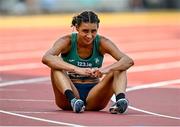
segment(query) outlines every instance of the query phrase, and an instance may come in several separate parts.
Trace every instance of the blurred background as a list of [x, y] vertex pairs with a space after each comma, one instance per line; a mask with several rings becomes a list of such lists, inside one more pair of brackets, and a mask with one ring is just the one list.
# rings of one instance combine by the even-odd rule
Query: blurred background
[[[0, 0], [0, 106], [1, 111], [3, 110], [18, 113], [26, 112], [33, 111], [32, 116], [36, 116], [53, 120], [63, 120], [81, 124], [84, 119], [84, 115], [77, 119], [73, 119], [66, 120], [67, 116], [55, 114], [57, 106], [55, 104], [37, 103], [38, 100], [54, 100], [54, 96], [50, 81], [50, 69], [41, 63], [42, 56], [53, 44], [59, 37], [69, 34], [75, 30], [71, 25], [72, 17], [76, 14], [85, 10], [91, 10], [96, 11], [100, 19], [100, 27], [97, 33], [109, 38], [119, 47], [121, 51], [125, 53], [135, 61], [135, 65], [128, 72], [128, 87], [134, 87], [142, 85], [167, 81], [169, 86], [165, 86], [160, 89], [149, 89], [150, 91], [139, 90], [136, 92], [128, 92], [128, 98], [131, 103], [131, 105], [148, 111], [152, 111], [180, 118], [180, 101], [176, 101], [180, 98], [179, 86], [180, 70], [180, 0]], [[117, 122], [123, 123], [118, 125], [131, 125], [135, 126], [144, 125], [150, 125], [154, 126], [160, 125], [160, 117], [156, 117], [152, 115], [146, 116], [140, 113], [132, 113], [129, 118], [127, 115]], [[35, 125], [39, 126], [39, 124], [33, 121], [29, 121], [11, 116], [0, 113], [0, 126], [30, 126]], [[115, 61], [108, 54], [104, 61], [104, 66], [111, 64]], [[103, 121], [103, 125], [109, 121], [114, 121], [107, 115]], [[174, 120], [167, 125], [177, 125]], [[169, 119], [164, 119], [164, 125], [169, 122]], [[102, 115], [96, 117], [98, 123]], [[1, 84], [11, 84], [15, 86], [6, 86]], [[177, 109], [173, 113], [171, 109]], [[174, 81], [179, 81], [173, 85]], [[52, 125], [48, 123], [42, 125]], [[28, 100], [28, 99], [36, 101], [33, 102]], [[92, 124], [92, 119], [89, 120]], [[44, 114], [39, 114], [41, 112]]]
[[50, 13], [48, 14], [55, 13], [56, 13], [78, 12], [85, 9], [92, 10], [99, 12], [109, 12], [130, 11], [140, 11], [161, 10], [179, 10], [180, 8], [180, 0], [0, 0], [0, 15], [16, 15], [39, 14]]

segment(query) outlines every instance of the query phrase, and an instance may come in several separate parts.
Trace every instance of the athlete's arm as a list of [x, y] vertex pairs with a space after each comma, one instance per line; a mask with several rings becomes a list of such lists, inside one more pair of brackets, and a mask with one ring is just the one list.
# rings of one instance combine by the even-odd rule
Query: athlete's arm
[[67, 51], [64, 49], [69, 49], [70, 45], [70, 38], [69, 36], [65, 36], [63, 37], [62, 37], [56, 41], [52, 47], [45, 53], [42, 59], [42, 62], [48, 66], [53, 69], [61, 70], [74, 71], [74, 66], [65, 62], [61, 59], [60, 60], [59, 54]]
[[44, 55], [42, 59], [42, 62], [48, 66], [53, 69], [59, 70], [63, 70], [71, 72], [73, 72], [84, 75], [89, 75], [93, 72], [90, 71], [92, 70], [87, 68], [88, 69], [80, 68], [78, 67], [63, 61], [62, 58], [59, 57], [59, 54], [64, 53], [70, 52], [69, 51], [71, 47], [70, 41], [70, 37], [71, 39], [70, 35], [69, 35], [62, 37], [56, 41], [52, 47], [52, 48], [49, 49]]
[[111, 71], [124, 71], [131, 67], [133, 64], [134, 66], [134, 63], [132, 59], [128, 56], [120, 51], [116, 45], [110, 40], [104, 37], [101, 37], [100, 50], [100, 51], [102, 54], [106, 54], [106, 53], [111, 55], [113, 58], [117, 60], [118, 61], [106, 67], [100, 69], [101, 72], [103, 73], [107, 73]]

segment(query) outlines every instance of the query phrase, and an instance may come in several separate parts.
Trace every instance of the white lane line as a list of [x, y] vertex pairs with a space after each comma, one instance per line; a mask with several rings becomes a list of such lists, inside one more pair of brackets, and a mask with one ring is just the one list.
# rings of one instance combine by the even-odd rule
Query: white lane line
[[33, 99], [4, 99], [0, 98], [0, 101], [17, 101], [30, 102], [54, 102], [54, 100], [39, 100], [35, 99], [37, 100]]
[[160, 117], [168, 118], [173, 119], [180, 120], [180, 117], [175, 117], [167, 115], [159, 114], [160, 113], [155, 113], [144, 110], [137, 108], [136, 108], [132, 106], [128, 106], [128, 108], [136, 111], [141, 112], [152, 115]]
[[[180, 57], [180, 51], [177, 47], [177, 49], [171, 50], [166, 50], [150, 51], [139, 51], [131, 53], [132, 52], [127, 52], [127, 55], [134, 59], [135, 60], [142, 60], [153, 59], [157, 59], [162, 58], [160, 59], [165, 58], [163, 59], [168, 58], [174, 58], [172, 57], [176, 58]], [[110, 60], [111, 62], [115, 59], [111, 57], [112, 56], [106, 55], [105, 59]]]
[[35, 78], [29, 79], [19, 80], [4, 82], [0, 83], [0, 87], [7, 86], [15, 85], [26, 84], [32, 83], [43, 82], [48, 81], [51, 79], [48, 77], [41, 77], [39, 78]]
[[14, 113], [28, 114], [59, 114], [59, 112], [54, 112], [48, 111], [50, 112], [45, 112], [41, 111], [43, 112], [30, 111], [8, 111]]
[[12, 60], [17, 59], [15, 60], [20, 59], [26, 58], [24, 59], [31, 58], [41, 58], [42, 56], [45, 52], [46, 51], [41, 51], [43, 50], [39, 51], [26, 51], [16, 52], [0, 53], [0, 60]]
[[[140, 86], [136, 86], [131, 88], [127, 88], [127, 92], [139, 90], [144, 89], [150, 88], [154, 88], [163, 86], [175, 84], [180, 83], [180, 79], [176, 79], [178, 80], [174, 80], [159, 82], [155, 83], [147, 84]], [[148, 111], [144, 110], [131, 106], [127, 107], [129, 108], [136, 111], [142, 112], [148, 114], [157, 116], [167, 118], [180, 120], [180, 117], [177, 117], [166, 115], [161, 114]]]
[[[149, 59], [153, 58], [153, 59], [157, 58], [161, 58], [176, 57], [180, 56], [180, 49], [179, 51], [177, 46], [177, 49], [170, 50], [166, 50], [150, 51], [140, 51], [133, 53], [126, 53], [134, 59], [136, 60], [143, 59]], [[20, 52], [6, 53], [0, 53], [0, 60], [12, 60], [17, 59], [15, 60], [19, 59], [34, 58], [41, 58], [45, 52], [44, 50], [41, 50], [37, 51], [24, 51]]]
[[[136, 86], [131, 88], [127, 88], [126, 90], [127, 92], [139, 90], [151, 88], [161, 87], [163, 86], [175, 84], [180, 83], [180, 79], [176, 79], [178, 80], [171, 80], [159, 82], [146, 84], [140, 86]], [[180, 117], [177, 117], [166, 115], [161, 114], [148, 111], [137, 108], [132, 106], [129, 106], [127, 107], [133, 110], [141, 112], [152, 115], [160, 117], [168, 118], [173, 119], [180, 120]], [[114, 103], [115, 101], [115, 95], [113, 95], [111, 99]]]
[[150, 71], [163, 70], [167, 69], [180, 68], [180, 61], [176, 61], [174, 62], [163, 63], [157, 64], [147, 65], [135, 66], [129, 69], [128, 72], [141, 72]]
[[60, 125], [71, 126], [83, 127], [83, 126], [75, 124], [73, 124], [62, 122], [55, 121], [41, 118], [29, 116], [20, 114], [7, 111], [1, 110], [0, 109], [0, 113], [7, 114], [15, 116], [17, 116], [29, 119], [34, 120], [46, 122]]
[[47, 66], [46, 66], [39, 62], [40, 63], [30, 63], [20, 64], [6, 65], [0, 66], [0, 71], [11, 71], [15, 70], [30, 69], [45, 68], [46, 67], [47, 69]]
[[[8, 111], [14, 113], [27, 114], [59, 114], [59, 112], [43, 112], [29, 111]], [[128, 116], [134, 116], [132, 117], [137, 116], [150, 116], [147, 114], [128, 114]], [[1, 127], [1, 126], [0, 125], [0, 127]]]
[[[154, 88], [163, 86], [175, 84], [180, 83], [180, 79], [176, 79], [178, 80], [172, 80], [159, 82], [147, 84], [140, 86], [136, 86], [131, 88], [127, 88], [127, 92], [139, 90], [144, 89], [150, 88]], [[180, 120], [180, 117], [177, 117], [166, 115], [161, 114], [148, 111], [144, 110], [131, 106], [127, 107], [133, 110], [141, 112], [152, 115], [161, 117], [173, 119]], [[114, 100], [115, 102], [115, 99]]]
[[[175, 61], [171, 62], [163, 63], [156, 64], [144, 65], [138, 66], [134, 66], [127, 71], [129, 72], [136, 72], [151, 71], [158, 70], [167, 69], [180, 68], [180, 61]], [[18, 70], [27, 69], [25, 70], [30, 69], [45, 68], [49, 68], [41, 63], [28, 63], [26, 64], [20, 64], [10, 65], [6, 65], [0, 66], [0, 72], [3, 71], [11, 71]]]
[[[16, 85], [25, 84], [38, 82], [49, 81], [49, 77], [41, 77], [43, 78], [38, 78], [30, 79], [22, 80], [12, 81], [8, 82], [0, 83], [0, 87], [5, 86], [15, 85], [18, 84]], [[148, 111], [143, 113], [151, 114], [152, 116], [152, 114], [157, 116], [169, 118], [175, 119], [173, 118], [178, 119], [179, 119], [179, 117], [175, 117], [164, 115], [151, 112], [149, 113]], [[11, 112], [3, 111], [2, 109], [3, 112], [8, 114], [9, 112], [12, 116]], [[21, 114], [17, 114], [18, 117], [20, 115], [22, 118]], [[145, 111], [140, 109], [139, 109], [138, 111]], [[138, 108], [134, 108], [133, 106], [133, 110], [137, 109]], [[29, 118], [31, 117], [28, 116], [24, 117], [24, 118], [28, 117]], [[134, 90], [138, 90], [136, 89], [138, 88], [134, 89]], [[164, 85], [167, 84], [166, 82]], [[158, 86], [153, 86], [156, 87]], [[151, 85], [150, 83], [149, 85]], [[139, 87], [138, 89], [140, 89]], [[143, 87], [142, 89], [144, 89]], [[14, 113], [13, 115], [15, 115]], [[34, 118], [36, 118], [35, 116]], [[57, 122], [56, 120], [55, 122]], [[169, 82], [168, 83], [169, 85]]]
[[138, 86], [131, 87], [126, 89], [127, 92], [139, 90], [150, 88], [163, 87], [161, 86], [171, 85], [175, 84], [180, 83], [180, 79], [176, 79], [178, 80], [171, 80], [158, 82], [154, 83], [146, 84]]
[[[131, 87], [126, 89], [126, 92], [136, 91], [139, 90], [151, 88], [162, 87], [167, 85], [171, 85], [175, 84], [180, 83], [180, 79], [176, 79], [178, 80], [173, 80], [163, 81], [155, 83], [151, 83], [138, 86]], [[31, 99], [1, 99], [0, 97], [0, 101], [24, 101], [39, 102], [54, 102], [54, 100], [39, 100], [35, 99], [37, 100]], [[5, 84], [1, 85], [0, 83], [0, 87], [8, 85], [7, 86], [10, 84]], [[115, 96], [113, 96], [112, 98], [113, 102], [115, 100]], [[36, 82], [39, 82], [44, 80], [37, 80], [36, 78]], [[11, 83], [11, 85], [14, 85], [19, 82], [14, 82], [14, 84]], [[24, 80], [24, 83], [30, 83], [29, 81], [27, 82]]]
[[[59, 125], [74, 126], [82, 126], [80, 125], [74, 124], [62, 122], [49, 120], [48, 119], [44, 119], [36, 117], [29, 116], [20, 114], [7, 111], [1, 110], [0, 109], [0, 113], [2, 113], [12, 115], [21, 117], [30, 119], [40, 121], [51, 123], [57, 124]], [[0, 87], [14, 85], [26, 84], [33, 83], [48, 81], [49, 81], [49, 77], [43, 77], [41, 78], [37, 78], [22, 80], [13, 81], [2, 83], [0, 83]], [[37, 101], [46, 102], [50, 102], [53, 100], [37, 100]], [[35, 101], [36, 100], [29, 100], [31, 101]], [[11, 100], [12, 102], [12, 99]]]
[[26, 92], [28, 90], [24, 89], [8, 89], [4, 88], [6, 89], [0, 89], [1, 92]]
[[[162, 86], [175, 84], [180, 83], [180, 79], [176, 79], [178, 80], [171, 80], [165, 81], [154, 83], [147, 84], [140, 86], [136, 86], [131, 88], [127, 88], [127, 92], [138, 90], [150, 88], [160, 87]], [[151, 112], [136, 108], [132, 106], [130, 106], [130, 109], [137, 110], [135, 111], [140, 111], [144, 113], [147, 113], [148, 114], [157, 116], [162, 117], [174, 119], [180, 119], [180, 117], [175, 117], [167, 115], [164, 115], [156, 113]], [[33, 79], [27, 80], [27, 82], [26, 81], [25, 79], [22, 84], [26, 83], [31, 83], [30, 81], [37, 82], [41, 82], [45, 80], [42, 80], [43, 79], [49, 80], [49, 78], [40, 78], [42, 79], [41, 80], [37, 80], [37, 78], [33, 81]], [[4, 86], [15, 85], [17, 84], [20, 85], [18, 82], [19, 81], [13, 81], [15, 82], [8, 83], [8, 82], [3, 84], [3, 86], [0, 82], [0, 87]], [[115, 101], [115, 96], [114, 97], [113, 95], [112, 100]], [[49, 101], [51, 101], [50, 99]]]
[[142, 60], [149, 59], [154, 59], [163, 58], [176, 57], [180, 56], [180, 50], [176, 49], [174, 50], [165, 50], [151, 51], [142, 52], [128, 53], [127, 54], [131, 57], [136, 60], [140, 60], [144, 59]]

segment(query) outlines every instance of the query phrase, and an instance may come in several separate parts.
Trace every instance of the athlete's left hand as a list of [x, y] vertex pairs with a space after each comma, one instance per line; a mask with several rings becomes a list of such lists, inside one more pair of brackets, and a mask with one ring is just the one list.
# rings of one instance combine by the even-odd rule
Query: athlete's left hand
[[99, 69], [100, 68], [92, 68], [92, 76], [94, 77], [101, 78], [103, 75]]

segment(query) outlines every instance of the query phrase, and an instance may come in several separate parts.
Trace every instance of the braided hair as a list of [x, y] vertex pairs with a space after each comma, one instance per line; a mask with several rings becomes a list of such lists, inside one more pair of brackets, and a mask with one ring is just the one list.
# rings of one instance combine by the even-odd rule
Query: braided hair
[[85, 11], [83, 12], [78, 15], [73, 17], [72, 21], [72, 25], [70, 26], [74, 27], [72, 26], [79, 27], [80, 26], [82, 22], [87, 23], [96, 23], [98, 28], [99, 26], [100, 21], [97, 15], [92, 11]]

